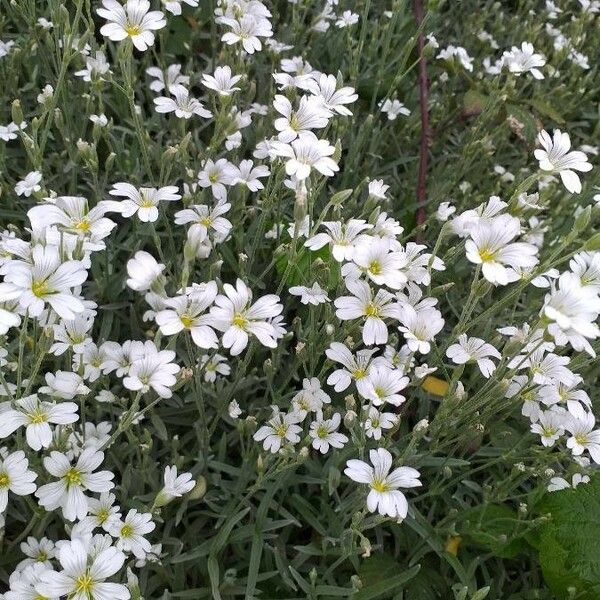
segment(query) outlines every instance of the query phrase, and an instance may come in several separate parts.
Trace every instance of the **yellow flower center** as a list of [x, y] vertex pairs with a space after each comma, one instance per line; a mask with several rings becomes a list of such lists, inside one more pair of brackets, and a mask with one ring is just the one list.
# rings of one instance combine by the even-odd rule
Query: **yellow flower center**
[[48, 558], [47, 554], [43, 551], [39, 553], [36, 560], [40, 562], [45, 562]]
[[275, 432], [275, 433], [278, 437], [283, 438], [286, 436], [287, 430], [288, 428], [286, 424], [281, 424], [273, 428]]
[[90, 227], [91, 227], [90, 223], [86, 218], [75, 225], [75, 229], [76, 229], [82, 232], [86, 232], [90, 231]]
[[150, 198], [142, 194], [141, 197], [140, 206], [144, 208], [150, 208], [155, 206], [155, 202]]
[[90, 575], [86, 573], [77, 578], [75, 583], [76, 585], [75, 592], [82, 594], [90, 595], [92, 591], [94, 581]]
[[576, 441], [579, 445], [587, 445], [588, 441], [589, 441], [587, 435], [586, 435], [582, 433], [577, 433], [574, 437]]
[[379, 308], [376, 306], [371, 302], [366, 306], [365, 311], [365, 315], [367, 316], [374, 317], [378, 316], [379, 312]]
[[490, 262], [494, 261], [497, 253], [487, 248], [481, 248], [479, 251], [479, 255], [483, 263], [484, 262]]
[[98, 520], [100, 524], [102, 524], [106, 522], [109, 516], [109, 511], [106, 509], [101, 509], [96, 515]]
[[4, 488], [9, 486], [10, 482], [10, 479], [7, 473], [1, 473], [0, 476], [0, 488]]
[[134, 530], [132, 526], [128, 524], [125, 524], [121, 529], [120, 533], [122, 538], [127, 538], [132, 536], [134, 532]]
[[369, 270], [372, 274], [376, 275], [380, 275], [382, 272], [382, 268], [379, 262], [380, 261], [374, 260], [376, 261], [371, 262], [369, 266]]
[[82, 481], [81, 474], [76, 468], [72, 467], [67, 472], [64, 477], [67, 483], [68, 487], [81, 485]]
[[374, 480], [371, 484], [371, 488], [376, 491], [382, 493], [386, 492], [390, 490], [390, 486], [387, 484], [385, 480]]
[[199, 220], [199, 224], [201, 224], [208, 228], [209, 227], [212, 225], [212, 220], [208, 217], [204, 217]]
[[208, 178], [211, 183], [214, 184], [218, 182], [219, 178], [219, 174], [216, 172], [212, 173], [211, 173]]
[[41, 298], [45, 297], [51, 290], [49, 285], [47, 281], [45, 280], [38, 281], [34, 280], [31, 285], [31, 290], [34, 296]]
[[191, 316], [187, 314], [184, 314], [180, 316], [180, 320], [182, 324], [183, 324], [185, 328], [190, 328], [192, 325], [194, 320]]
[[320, 425], [317, 430], [317, 436], [322, 439], [326, 438], [327, 437], [329, 432], [328, 432], [327, 428], [323, 425]]
[[136, 36], [141, 34], [142, 33], [142, 29], [139, 25], [131, 24], [127, 23], [124, 28], [126, 32], [129, 36]]
[[375, 394], [380, 398], [386, 396], [385, 391], [384, 389], [380, 387], [376, 387], [375, 389], [374, 387]]
[[238, 327], [244, 329], [245, 327], [248, 323], [248, 319], [241, 313], [235, 313], [232, 322], [233, 325]]
[[31, 424], [39, 424], [44, 423], [47, 421], [47, 417], [46, 413], [39, 409], [34, 412], [28, 415]]
[[354, 371], [353, 370], [352, 375], [356, 380], [361, 379], [367, 376], [366, 370], [358, 369]]

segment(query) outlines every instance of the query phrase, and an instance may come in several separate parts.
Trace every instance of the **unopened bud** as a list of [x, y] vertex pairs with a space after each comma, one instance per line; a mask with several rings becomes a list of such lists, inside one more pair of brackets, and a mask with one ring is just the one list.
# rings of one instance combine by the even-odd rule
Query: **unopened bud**
[[352, 427], [356, 420], [357, 416], [356, 412], [352, 410], [348, 410], [345, 415], [344, 418], [344, 425], [348, 428]]
[[193, 489], [189, 492], [188, 497], [192, 500], [197, 500], [202, 498], [205, 494], [207, 490], [207, 483], [206, 478], [200, 475], [196, 478], [196, 483]]

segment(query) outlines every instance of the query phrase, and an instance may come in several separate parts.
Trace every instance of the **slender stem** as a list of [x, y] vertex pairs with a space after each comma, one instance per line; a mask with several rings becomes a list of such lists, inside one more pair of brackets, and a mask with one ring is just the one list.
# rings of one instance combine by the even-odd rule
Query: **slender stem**
[[[426, 211], [425, 207], [427, 199], [426, 179], [428, 164], [428, 150], [430, 134], [428, 103], [428, 87], [427, 64], [424, 52], [425, 43], [422, 25], [424, 17], [424, 0], [414, 0], [413, 7], [415, 17], [419, 31], [417, 45], [419, 60], [418, 80], [419, 88], [419, 99], [421, 122], [421, 128], [419, 158], [418, 178], [417, 185], [417, 204], [416, 223], [417, 227], [421, 226], [426, 220]], [[420, 232], [418, 238], [423, 237]], [[417, 243], [421, 240], [417, 238]]]

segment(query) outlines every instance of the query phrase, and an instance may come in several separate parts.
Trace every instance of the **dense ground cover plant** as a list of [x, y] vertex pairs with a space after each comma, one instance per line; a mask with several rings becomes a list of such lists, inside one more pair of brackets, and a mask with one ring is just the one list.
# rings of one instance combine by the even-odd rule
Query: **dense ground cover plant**
[[1, 591], [6, 600], [169, 598], [597, 598], [600, 583], [596, 568], [600, 435], [594, 414], [600, 306], [599, 186], [594, 163], [598, 154], [597, 1], [424, 3], [326, 0], [96, 1], [3, 1], [0, 16], [0, 66], [3, 106], [0, 116], [0, 458]]

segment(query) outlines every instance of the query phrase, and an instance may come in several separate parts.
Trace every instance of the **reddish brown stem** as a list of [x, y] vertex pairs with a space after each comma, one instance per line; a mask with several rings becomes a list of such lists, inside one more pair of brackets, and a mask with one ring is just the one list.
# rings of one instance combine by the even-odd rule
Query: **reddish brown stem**
[[[426, 182], [428, 163], [428, 151], [430, 134], [428, 104], [428, 87], [427, 64], [424, 52], [425, 43], [424, 34], [421, 27], [424, 19], [424, 0], [414, 0], [413, 7], [416, 21], [420, 31], [417, 42], [417, 46], [419, 57], [418, 73], [419, 95], [419, 99], [421, 122], [421, 128], [417, 190], [417, 203], [416, 224], [418, 228], [426, 221], [426, 207], [427, 195]], [[417, 238], [418, 242], [422, 237], [422, 232], [419, 230]]]

